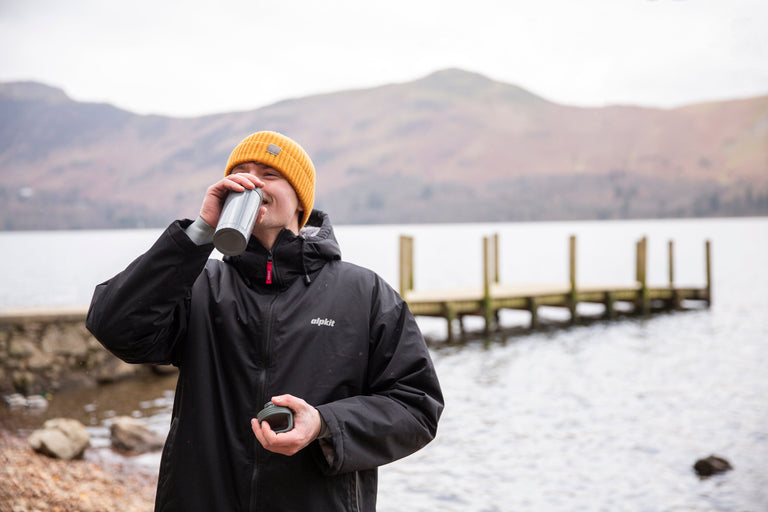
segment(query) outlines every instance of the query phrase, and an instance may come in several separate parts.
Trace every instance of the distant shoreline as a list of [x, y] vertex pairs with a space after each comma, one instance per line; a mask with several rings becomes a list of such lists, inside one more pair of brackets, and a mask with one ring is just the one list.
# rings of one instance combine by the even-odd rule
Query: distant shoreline
[[[345, 222], [334, 223], [334, 229], [369, 227], [378, 227], [396, 225], [401, 226], [406, 229], [412, 226], [422, 226], [429, 225], [438, 226], [484, 224], [492, 225], [499, 224], [539, 224], [572, 222], [577, 223], [597, 222], [601, 223], [620, 222], [664, 221], [735, 220], [768, 219], [768, 210], [754, 213], [729, 215], [721, 214], [708, 214], [685, 216], [669, 216], [649, 217], [651, 216], [601, 218], [597, 217], [565, 217], [518, 219], [472, 219], [452, 220], [416, 219], [393, 222], [386, 220], [351, 223]], [[142, 231], [155, 232], [159, 235], [174, 220], [169, 220], [165, 223], [129, 226], [116, 224], [106, 225], [82, 225], [60, 226], [38, 225], [27, 227], [0, 227], [0, 235], [11, 235], [29, 233], [37, 234], [70, 232], [77, 233], [104, 231], [102, 232]]]

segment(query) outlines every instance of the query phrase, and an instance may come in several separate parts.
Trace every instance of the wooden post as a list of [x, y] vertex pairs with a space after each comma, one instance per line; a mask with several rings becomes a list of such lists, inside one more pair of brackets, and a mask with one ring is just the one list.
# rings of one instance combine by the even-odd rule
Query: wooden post
[[669, 271], [669, 287], [671, 295], [671, 299], [668, 303], [668, 308], [673, 309], [681, 309], [682, 305], [682, 301], [679, 292], [675, 289], [674, 254], [674, 241], [670, 239], [668, 243]]
[[451, 344], [454, 340], [453, 325], [455, 319], [457, 315], [453, 308], [448, 302], [443, 304], [444, 310], [444, 315], [447, 322], [447, 342]]
[[531, 316], [530, 329], [533, 330], [537, 329], [539, 326], [538, 305], [534, 296], [527, 298], [527, 303]]
[[616, 315], [615, 310], [615, 298], [613, 292], [607, 291], [604, 296], [604, 305], [605, 309], [604, 318], [609, 319], [609, 320], [614, 319]]
[[668, 248], [669, 282], [669, 288], [674, 290], [674, 241], [669, 239], [668, 244]]
[[494, 322], [494, 313], [491, 307], [491, 266], [492, 262], [490, 260], [493, 254], [491, 246], [491, 239], [488, 237], [483, 237], [483, 310], [485, 322], [485, 335], [490, 334], [491, 329]]
[[490, 284], [491, 280], [489, 264], [490, 254], [490, 239], [487, 237], [483, 237], [483, 282], [484, 300], [490, 298]]
[[405, 235], [401, 235], [399, 244], [400, 248], [399, 291], [401, 296], [405, 297], [408, 291], [413, 290], [413, 275], [414, 271], [413, 266], [413, 238]]
[[576, 236], [571, 234], [569, 241], [569, 276], [570, 282], [569, 303], [569, 307], [571, 315], [571, 323], [575, 323], [577, 319], [577, 296], [576, 273]]
[[494, 283], [498, 284], [500, 282], [499, 259], [499, 236], [496, 232], [493, 237], [494, 257]]
[[[500, 284], [500, 260], [499, 253], [500, 255], [499, 240], [499, 234], [495, 232], [493, 241], [494, 247], [494, 267], [495, 271], [494, 280], [495, 284]], [[494, 313], [494, 324], [497, 329], [500, 328], [500, 310], [495, 308]]]
[[639, 310], [641, 314], [646, 315], [649, 313], [650, 307], [649, 308], [647, 281], [647, 238], [644, 237], [637, 242], [637, 279], [640, 286], [636, 302], [636, 306]]
[[706, 240], [705, 245], [706, 271], [706, 281], [707, 307], [711, 307], [712, 301], [712, 284], [711, 249], [711, 245], [710, 240]]

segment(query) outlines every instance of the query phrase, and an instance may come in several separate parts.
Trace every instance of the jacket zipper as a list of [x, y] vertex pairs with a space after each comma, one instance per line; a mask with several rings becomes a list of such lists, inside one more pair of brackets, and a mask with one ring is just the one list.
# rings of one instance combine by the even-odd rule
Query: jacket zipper
[[360, 489], [359, 480], [359, 473], [357, 470], [355, 473], [355, 502], [356, 512], [360, 512], [359, 493]]
[[[264, 330], [263, 343], [260, 344], [261, 352], [261, 358], [263, 362], [263, 369], [259, 375], [257, 385], [257, 409], [259, 410], [266, 403], [265, 398], [265, 389], [267, 378], [267, 373], [270, 362], [269, 359], [272, 337], [272, 312], [275, 303], [278, 297], [277, 293], [270, 302], [264, 318]], [[259, 469], [259, 453], [261, 446], [254, 434], [253, 440], [254, 456], [254, 464], [251, 479], [249, 512], [257, 512], [258, 508], [257, 506], [258, 496], [257, 489]], [[271, 262], [271, 252], [270, 254], [270, 264]]]

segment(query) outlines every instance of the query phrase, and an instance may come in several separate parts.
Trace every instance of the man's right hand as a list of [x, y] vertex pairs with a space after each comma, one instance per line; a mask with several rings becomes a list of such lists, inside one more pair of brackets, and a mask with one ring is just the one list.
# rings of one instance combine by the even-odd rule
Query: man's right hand
[[264, 183], [257, 177], [247, 173], [233, 173], [212, 185], [207, 190], [200, 211], [200, 216], [206, 223], [215, 228], [218, 223], [226, 196], [231, 192], [241, 192], [247, 189], [253, 189], [257, 187], [263, 187]]

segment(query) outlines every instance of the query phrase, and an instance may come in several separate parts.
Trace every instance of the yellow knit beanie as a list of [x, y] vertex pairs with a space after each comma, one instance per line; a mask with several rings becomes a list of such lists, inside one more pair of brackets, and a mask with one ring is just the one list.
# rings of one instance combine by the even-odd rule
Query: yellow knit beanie
[[262, 131], [250, 135], [241, 141], [232, 152], [227, 163], [225, 175], [229, 175], [235, 166], [248, 162], [257, 162], [271, 167], [281, 172], [293, 187], [304, 210], [300, 223], [299, 228], [305, 225], [313, 209], [315, 189], [315, 168], [309, 156], [300, 145], [291, 139], [279, 133], [270, 131]]

